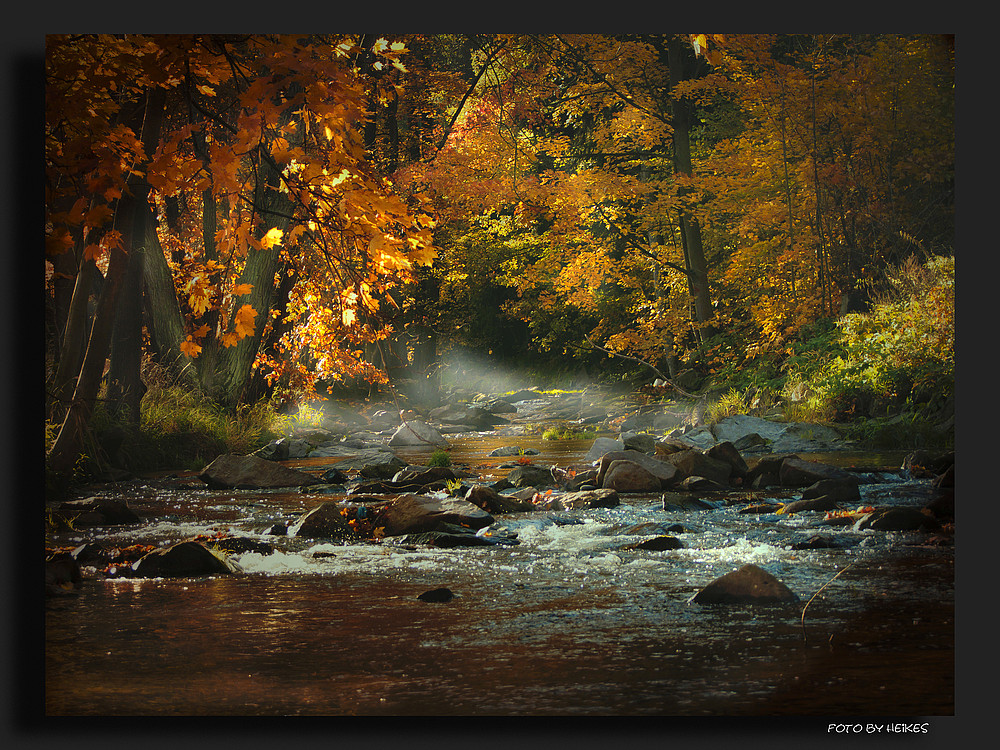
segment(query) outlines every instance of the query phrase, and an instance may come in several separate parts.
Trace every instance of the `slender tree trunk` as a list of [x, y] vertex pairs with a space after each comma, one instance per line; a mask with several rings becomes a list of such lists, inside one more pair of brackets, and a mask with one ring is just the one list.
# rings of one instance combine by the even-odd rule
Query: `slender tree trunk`
[[[681, 208], [680, 220], [686, 254], [697, 323], [705, 323], [713, 317], [706, 262], [699, 222], [689, 210]], [[693, 174], [693, 169], [690, 150], [690, 137], [691, 119], [690, 104], [682, 98], [672, 96], [671, 103], [673, 134], [673, 156], [675, 173], [689, 176]], [[671, 87], [690, 77], [689, 69], [694, 55], [687, 50], [683, 41], [677, 37], [672, 37], [668, 42], [668, 62]], [[702, 339], [711, 335], [711, 328], [705, 325], [701, 330]]]
[[184, 320], [176, 294], [173, 277], [158, 237], [156, 222], [151, 207], [148, 203], [143, 207], [147, 214], [147, 220], [143, 223], [144, 233], [140, 242], [144, 253], [143, 276], [145, 293], [143, 302], [146, 325], [158, 362], [163, 366], [180, 382], [192, 387], [196, 384], [195, 369], [190, 358], [180, 350], [179, 345], [185, 338]]
[[94, 260], [84, 260], [76, 277], [64, 328], [59, 361], [51, 390], [52, 402], [49, 415], [51, 421], [59, 422], [64, 418], [75, 387], [75, 379], [79, 374], [87, 343], [87, 323], [88, 303], [92, 290], [95, 276], [98, 272]]
[[[233, 312], [244, 304], [250, 303], [256, 312], [254, 332], [230, 347], [220, 349], [214, 382], [208, 393], [218, 402], [230, 408], [249, 401], [252, 394], [249, 388], [252, 366], [262, 344], [263, 334], [273, 306], [283, 301], [276, 299], [275, 275], [281, 267], [280, 248], [275, 246], [268, 249], [250, 249], [239, 283], [252, 284], [252, 290], [247, 297], [240, 297]], [[265, 158], [260, 168], [262, 189], [254, 205], [266, 221], [257, 228], [260, 238], [272, 227], [285, 231], [294, 208], [287, 194], [279, 192], [280, 176]]]
[[111, 339], [116, 298], [127, 269], [128, 260], [124, 251], [119, 248], [112, 251], [108, 269], [89, 338], [86, 352], [71, 402], [56, 439], [47, 456], [49, 468], [57, 474], [68, 474], [82, 453], [91, 416], [100, 387]]
[[[117, 302], [111, 347], [111, 360], [108, 375], [108, 395], [112, 414], [127, 423], [138, 426], [140, 414], [140, 401], [146, 390], [140, 375], [142, 352], [142, 300], [145, 252], [142, 242], [147, 233], [146, 225], [151, 219], [148, 203], [150, 187], [143, 177], [129, 179], [130, 196], [125, 197], [129, 205], [129, 215], [123, 228], [123, 243], [128, 252], [128, 265]], [[146, 154], [153, 154], [158, 143], [166, 95], [164, 89], [154, 89], [147, 92], [144, 106], [140, 109], [140, 118], [132, 126], [133, 131], [138, 133]]]

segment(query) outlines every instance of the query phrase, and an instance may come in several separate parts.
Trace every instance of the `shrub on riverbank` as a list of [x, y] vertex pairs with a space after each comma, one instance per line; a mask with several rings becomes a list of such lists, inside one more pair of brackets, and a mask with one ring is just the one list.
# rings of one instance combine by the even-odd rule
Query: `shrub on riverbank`
[[[163, 385], [154, 381], [148, 384], [149, 389], [141, 401], [138, 428], [115, 420], [100, 403], [95, 411], [85, 446], [85, 452], [79, 461], [72, 477], [63, 478], [63, 482], [85, 481], [99, 475], [109, 467], [124, 468], [133, 472], [155, 471], [161, 469], [199, 469], [222, 453], [248, 454], [283, 434], [289, 418], [278, 414], [271, 402], [261, 402], [227, 411], [201, 393], [176, 385]], [[58, 431], [58, 426], [46, 422], [45, 439], [47, 452]]]

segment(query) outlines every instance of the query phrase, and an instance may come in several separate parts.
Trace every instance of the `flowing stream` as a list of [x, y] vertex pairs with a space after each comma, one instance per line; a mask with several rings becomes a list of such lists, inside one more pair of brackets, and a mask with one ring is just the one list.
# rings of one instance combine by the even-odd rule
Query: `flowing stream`
[[[47, 715], [789, 715], [942, 716], [954, 714], [954, 548], [929, 543], [925, 532], [853, 532], [850, 527], [812, 527], [821, 514], [746, 515], [721, 500], [701, 511], [664, 511], [658, 495], [623, 495], [619, 508], [514, 514], [497, 517], [497, 528], [516, 535], [519, 544], [447, 549], [386, 542], [348, 545], [266, 534], [266, 529], [336, 497], [298, 492], [168, 489], [152, 481], [115, 490], [145, 520], [140, 525], [69, 531], [52, 539], [63, 547], [97, 539], [118, 545], [163, 544], [221, 531], [270, 542], [275, 552], [233, 554], [243, 575], [177, 579], [104, 578], [88, 570], [80, 593], [46, 600], [45, 702]], [[863, 504], [924, 505], [931, 496], [930, 482], [898, 472], [901, 455], [837, 453], [811, 457], [859, 470]], [[489, 479], [505, 472], [489, 452], [503, 444], [537, 448], [540, 465], [579, 463], [593, 441], [555, 441], [488, 434], [453, 438], [452, 460]], [[784, 581], [801, 599], [796, 604], [705, 606], [688, 600], [715, 577], [752, 562]], [[644, 536], [625, 532], [642, 523], [680, 526], [681, 549], [658, 552], [622, 549]], [[796, 551], [792, 545], [821, 532], [839, 547]], [[456, 597], [444, 604], [419, 601], [417, 595], [437, 587], [451, 588]], [[328, 458], [286, 462], [317, 474], [337, 462]], [[428, 454], [399, 452], [403, 458], [419, 464]]]

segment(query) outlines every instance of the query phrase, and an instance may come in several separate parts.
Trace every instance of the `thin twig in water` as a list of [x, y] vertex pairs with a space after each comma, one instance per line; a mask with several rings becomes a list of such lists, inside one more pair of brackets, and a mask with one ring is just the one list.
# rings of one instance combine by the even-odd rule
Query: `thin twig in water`
[[803, 608], [800, 621], [803, 633], [803, 639], [805, 640], [806, 636], [805, 627], [805, 617], [806, 611], [812, 602], [822, 591], [842, 574], [852, 567], [853, 567], [854, 563], [850, 563], [839, 571], [816, 591]]

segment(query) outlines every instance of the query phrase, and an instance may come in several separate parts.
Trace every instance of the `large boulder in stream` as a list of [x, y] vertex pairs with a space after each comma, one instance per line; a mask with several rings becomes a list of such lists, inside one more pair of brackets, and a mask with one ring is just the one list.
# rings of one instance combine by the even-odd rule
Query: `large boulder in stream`
[[463, 499], [441, 498], [410, 493], [399, 496], [383, 508], [379, 521], [385, 530], [385, 536], [397, 536], [437, 530], [444, 524], [476, 529], [491, 525], [495, 520], [490, 513]]
[[450, 444], [436, 428], [427, 423], [420, 420], [413, 419], [402, 423], [388, 441], [388, 446], [399, 447], [421, 447], [430, 449], [437, 448], [449, 448]]
[[136, 577], [159, 578], [186, 577], [220, 575], [227, 575], [240, 572], [236, 565], [222, 556], [214, 553], [201, 543], [194, 541], [185, 541], [164, 549], [160, 549], [150, 552], [140, 559], [132, 567]]
[[223, 454], [214, 460], [199, 473], [198, 478], [213, 489], [268, 489], [306, 486], [320, 483], [320, 480], [306, 473], [254, 455]]
[[669, 454], [665, 459], [675, 466], [679, 474], [684, 477], [703, 477], [723, 486], [728, 486], [733, 469], [732, 465], [726, 461], [714, 458], [697, 449], [692, 449]]
[[475, 485], [468, 490], [464, 499], [491, 514], [499, 514], [517, 512], [526, 512], [535, 510], [534, 504], [530, 501], [507, 495], [502, 495], [491, 487], [482, 485]]
[[588, 452], [583, 459], [586, 462], [592, 462], [600, 459], [607, 454], [613, 452], [621, 452], [627, 449], [623, 440], [603, 437], [597, 437]]
[[691, 602], [702, 604], [779, 603], [798, 601], [798, 597], [785, 585], [768, 572], [753, 564], [748, 564], [739, 569], [726, 574], [709, 584], [691, 598]]
[[514, 469], [508, 474], [507, 479], [514, 487], [552, 487], [558, 485], [552, 473], [551, 469], [531, 464], [525, 464]]
[[738, 445], [751, 436], [756, 436], [756, 440], [765, 442], [770, 450], [777, 453], [802, 451], [813, 452], [833, 449], [842, 445], [843, 439], [837, 431], [827, 426], [813, 423], [780, 423], [753, 416], [740, 414], [726, 417], [711, 425], [703, 426], [683, 434], [680, 439], [695, 447], [706, 449], [718, 443], [728, 441]]
[[876, 510], [861, 517], [853, 526], [853, 531], [862, 531], [868, 529], [882, 531], [940, 531], [941, 525], [929, 511], [908, 507], [888, 507]]
[[643, 467], [632, 461], [617, 460], [610, 462], [601, 487], [627, 493], [658, 492], [662, 487], [662, 482], [659, 478]]
[[677, 476], [678, 470], [673, 464], [657, 457], [631, 450], [615, 450], [604, 453], [600, 458], [596, 483], [600, 487], [606, 487], [605, 481], [609, 470], [614, 462], [620, 461], [633, 463], [641, 467], [647, 472], [658, 479], [660, 483], [659, 489], [671, 487]]
[[558, 496], [558, 500], [565, 510], [593, 508], [612, 508], [620, 506], [620, 499], [618, 494], [614, 489], [602, 488], [604, 489], [586, 490], [566, 493]]
[[818, 462], [805, 460], [795, 457], [788, 457], [783, 460], [780, 466], [778, 474], [779, 480], [782, 486], [790, 487], [811, 485], [822, 480], [839, 480], [843, 482], [855, 479], [851, 473], [843, 469]]
[[344, 506], [334, 500], [322, 504], [306, 512], [287, 528], [287, 535], [295, 537], [343, 540], [354, 536], [347, 516], [344, 512]]

